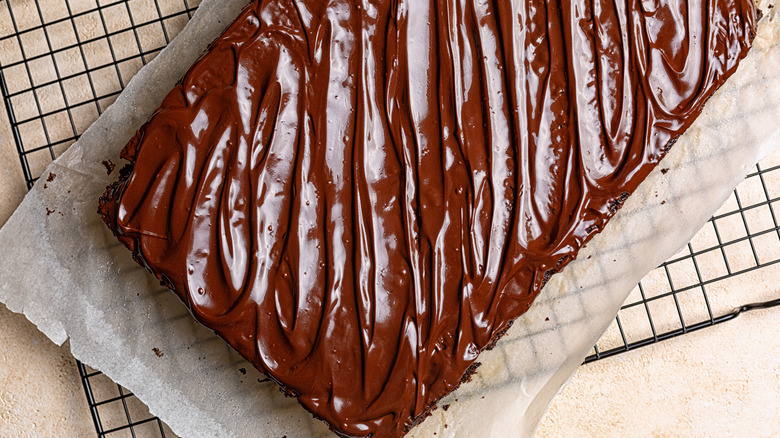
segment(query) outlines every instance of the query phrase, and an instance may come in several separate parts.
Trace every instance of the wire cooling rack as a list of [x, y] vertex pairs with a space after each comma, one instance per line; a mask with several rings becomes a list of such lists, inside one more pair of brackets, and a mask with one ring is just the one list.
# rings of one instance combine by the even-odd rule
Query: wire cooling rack
[[[0, 0], [0, 88], [27, 186], [31, 187], [49, 162], [66, 150], [113, 101], [137, 71], [157, 55], [185, 25], [201, 0]], [[730, 306], [719, 299], [723, 285], [740, 281], [749, 275], [778, 275], [768, 270], [780, 267], [780, 157], [758, 163], [756, 168], [734, 192], [730, 199], [681, 252], [649, 274], [638, 284], [610, 327], [586, 359], [586, 363], [730, 320], [743, 311], [780, 304], [780, 298], [759, 296], [756, 304]], [[98, 437], [174, 436], [164, 423], [149, 414], [148, 409], [132, 394], [99, 372], [79, 363], [79, 370]]]
[[[0, 88], [27, 187], [31, 188], [47, 164], [67, 149], [116, 98], [137, 71], [154, 58], [186, 24], [201, 0], [0, 0]], [[148, 408], [128, 391], [98, 372], [78, 362], [78, 367], [98, 437], [168, 437], [175, 436], [166, 425], [149, 413]]]

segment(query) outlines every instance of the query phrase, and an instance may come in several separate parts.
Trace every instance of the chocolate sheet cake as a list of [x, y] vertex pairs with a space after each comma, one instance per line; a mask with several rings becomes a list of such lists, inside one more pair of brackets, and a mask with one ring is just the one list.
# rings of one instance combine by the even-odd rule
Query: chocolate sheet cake
[[573, 260], [581, 246], [600, 230], [701, 111], [706, 99], [731, 75], [748, 50], [755, 30], [756, 10], [751, 0], [591, 2], [393, 0], [389, 1], [253, 1], [187, 73], [122, 152], [129, 163], [100, 200], [99, 213], [136, 260], [180, 296], [198, 321], [209, 327], [338, 434], [394, 438], [405, 433], [473, 372], [480, 351], [491, 346], [530, 305], [550, 276]]

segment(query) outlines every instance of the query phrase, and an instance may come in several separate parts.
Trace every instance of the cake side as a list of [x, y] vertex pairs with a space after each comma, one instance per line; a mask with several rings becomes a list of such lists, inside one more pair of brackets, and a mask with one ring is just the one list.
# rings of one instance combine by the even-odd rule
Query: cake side
[[750, 1], [666, 4], [644, 11], [638, 3], [623, 11], [605, 6], [595, 11], [577, 3], [508, 5], [503, 2], [453, 5], [449, 2], [368, 2], [364, 4], [277, 1], [253, 3], [192, 67], [122, 154], [131, 164], [100, 200], [100, 214], [140, 263], [178, 294], [199, 321], [210, 328], [340, 434], [398, 436], [423, 419], [438, 399], [455, 389], [474, 368], [479, 351], [489, 347], [530, 304], [551, 275], [571, 261], [584, 243], [599, 231], [700, 112], [705, 101], [734, 70], [747, 51], [755, 26], [755, 8]]

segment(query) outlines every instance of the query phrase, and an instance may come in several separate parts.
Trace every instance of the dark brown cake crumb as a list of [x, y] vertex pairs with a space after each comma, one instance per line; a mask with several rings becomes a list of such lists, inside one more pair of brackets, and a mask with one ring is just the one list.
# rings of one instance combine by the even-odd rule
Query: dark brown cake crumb
[[623, 203], [627, 200], [630, 195], [628, 192], [622, 192], [618, 197], [608, 202], [608, 208], [610, 213], [614, 214], [622, 207]]
[[469, 383], [472, 379], [473, 375], [475, 374], [477, 369], [482, 364], [479, 362], [473, 362], [467, 369], [464, 373], [463, 375], [460, 383]]
[[664, 148], [664, 152], [668, 152], [673, 146], [677, 141], [679, 139], [679, 135], [668, 142], [666, 146]]
[[448, 411], [448, 410], [450, 406], [450, 404], [446, 404], [442, 406], [442, 408], [444, 411]]
[[153, 351], [157, 356], [158, 357], [163, 357], [164, 355], [164, 354], [159, 348], [155, 347], [151, 349], [153, 350]]
[[239, 371], [242, 375], [246, 375], [247, 371], [246, 368], [240, 368]]
[[48, 216], [55, 212], [57, 210], [55, 209], [49, 209], [47, 206], [46, 208], [47, 216]]
[[105, 167], [107, 171], [107, 175], [109, 175], [112, 173], [115, 168], [115, 164], [110, 160], [105, 160], [101, 162]]
[[46, 180], [47, 182], [51, 182], [55, 179], [57, 175], [53, 173], [50, 172]]
[[661, 168], [661, 173], [664, 174], [666, 174], [669, 170], [669, 168], [663, 168], [662, 170]]

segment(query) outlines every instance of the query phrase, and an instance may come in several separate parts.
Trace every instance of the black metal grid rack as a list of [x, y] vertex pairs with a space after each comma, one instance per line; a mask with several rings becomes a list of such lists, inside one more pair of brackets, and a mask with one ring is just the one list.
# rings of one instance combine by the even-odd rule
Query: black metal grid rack
[[[137, 71], [157, 55], [183, 27], [199, 4], [201, 0], [0, 0], [0, 89], [27, 185], [30, 189], [47, 164], [71, 145], [117, 96]], [[714, 290], [722, 282], [778, 265], [780, 258], [780, 163], [760, 164], [734, 192], [732, 197], [683, 251], [652, 272], [640, 282], [623, 307], [611, 327], [586, 359], [586, 363], [726, 321], [751, 308], [780, 305], [780, 298], [723, 311], [713, 304]], [[128, 391], [80, 362], [78, 366], [98, 437], [174, 436], [170, 430]]]
[[[153, 59], [186, 24], [201, 0], [0, 0], [0, 90], [28, 189], [32, 187], [47, 164], [67, 149], [116, 98], [137, 71]], [[175, 436], [167, 426], [148, 412], [148, 408], [129, 392], [100, 373], [78, 362], [78, 367], [98, 437], [162, 437]]]
[[774, 276], [780, 275], [780, 180], [780, 158], [777, 162], [759, 162], [756, 167], [734, 191], [728, 200], [681, 251], [643, 278], [623, 305], [612, 325], [586, 358], [585, 363], [611, 356], [733, 319], [745, 311], [780, 306], [780, 297], [773, 297], [726, 308], [722, 305], [715, 306], [712, 300], [717, 300], [719, 287], [728, 282], [739, 281], [749, 275], [760, 275], [775, 267]]

